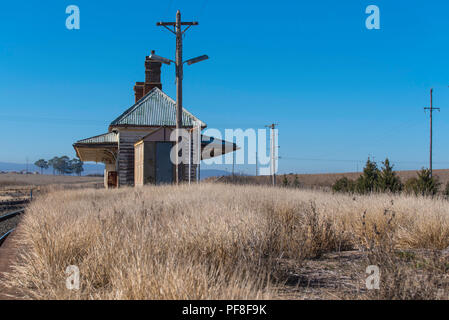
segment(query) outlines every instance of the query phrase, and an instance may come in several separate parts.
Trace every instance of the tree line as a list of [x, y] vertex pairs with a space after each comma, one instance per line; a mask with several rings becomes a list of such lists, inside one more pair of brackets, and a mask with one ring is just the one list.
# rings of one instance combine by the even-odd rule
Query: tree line
[[[332, 189], [335, 192], [342, 192], [364, 194], [375, 192], [381, 192], [396, 193], [403, 192], [407, 194], [411, 194], [425, 196], [434, 196], [438, 194], [440, 190], [441, 184], [436, 177], [432, 175], [429, 169], [423, 168], [417, 172], [417, 177], [410, 178], [403, 183], [401, 181], [394, 170], [388, 158], [382, 162], [382, 167], [379, 169], [376, 163], [368, 159], [362, 173], [356, 180], [352, 180], [345, 177], [339, 179], [333, 184]], [[449, 181], [442, 192], [449, 197]]]
[[57, 173], [61, 175], [70, 174], [77, 174], [79, 177], [84, 170], [83, 166], [83, 162], [77, 158], [71, 159], [67, 156], [58, 157], [56, 156], [49, 160], [40, 159], [34, 163], [38, 167], [41, 169], [41, 175], [44, 169], [49, 169], [47, 168], [52, 167], [54, 176]]

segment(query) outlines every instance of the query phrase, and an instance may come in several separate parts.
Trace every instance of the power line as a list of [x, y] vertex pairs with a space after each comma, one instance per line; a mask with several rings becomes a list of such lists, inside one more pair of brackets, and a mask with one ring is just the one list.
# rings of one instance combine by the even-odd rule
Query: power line
[[[284, 160], [308, 161], [313, 161], [334, 162], [353, 162], [351, 163], [360, 162], [366, 162], [366, 160], [346, 159], [335, 159], [315, 158], [307, 158], [289, 157], [281, 156], [280, 158]], [[401, 164], [422, 164], [426, 162], [425, 160], [421, 161], [393, 161], [394, 163]], [[445, 162], [441, 162], [432, 162], [435, 164], [449, 164], [449, 161]]]
[[[408, 121], [407, 121], [400, 124], [396, 125], [385, 131], [383, 131], [383, 134], [379, 135], [372, 140], [372, 142], [368, 143], [364, 142], [364, 146], [371, 146], [369, 147], [375, 146], [382, 142], [383, 142], [387, 139], [391, 140], [391, 137], [393, 133], [398, 133], [399, 129], [408, 129], [415, 126], [416, 125], [420, 122], [418, 119], [413, 119]], [[351, 148], [355, 147], [351, 144]]]

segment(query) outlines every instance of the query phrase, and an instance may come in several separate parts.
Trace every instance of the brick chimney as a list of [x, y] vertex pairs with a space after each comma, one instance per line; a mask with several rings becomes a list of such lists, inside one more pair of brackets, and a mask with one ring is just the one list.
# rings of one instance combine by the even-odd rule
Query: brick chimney
[[136, 83], [134, 87], [135, 97], [135, 102], [137, 103], [144, 95], [144, 82], [136, 82]]
[[[135, 97], [135, 102], [139, 101], [140, 99], [148, 93], [154, 88], [157, 87], [162, 90], [161, 77], [161, 67], [162, 63], [153, 60], [148, 56], [146, 56], [145, 63], [145, 82], [136, 82], [134, 87]], [[151, 54], [155, 54], [155, 50], [152, 50]]]
[[[153, 60], [148, 56], [147, 55], [145, 62], [145, 90], [144, 94], [146, 94], [150, 91], [155, 87], [157, 87], [162, 90], [161, 77], [161, 67], [162, 63]], [[151, 54], [155, 54], [155, 50], [152, 50]]]

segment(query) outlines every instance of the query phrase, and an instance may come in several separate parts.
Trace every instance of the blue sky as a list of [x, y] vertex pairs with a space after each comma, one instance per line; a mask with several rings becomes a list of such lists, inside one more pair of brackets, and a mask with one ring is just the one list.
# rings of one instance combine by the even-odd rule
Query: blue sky
[[[389, 157], [398, 169], [417, 169], [428, 164], [429, 118], [422, 109], [429, 105], [429, 89], [434, 87], [434, 105], [443, 109], [434, 116], [434, 168], [449, 168], [449, 150], [445, 144], [449, 137], [449, 25], [447, 1], [330, 1], [214, 1], [210, 0], [170, 1], [40, 1], [2, 2], [0, 19], [0, 162], [24, 162], [27, 157], [32, 161], [64, 154], [75, 156], [72, 144], [76, 140], [105, 132], [109, 123], [134, 102], [133, 83], [144, 80], [144, 58], [153, 48], [162, 56], [174, 58], [174, 37], [169, 32], [154, 25], [159, 20], [173, 20], [177, 9], [182, 11], [183, 19], [199, 21], [200, 25], [189, 30], [184, 40], [184, 57], [189, 58], [208, 53], [210, 60], [185, 68], [184, 85], [184, 106], [213, 128], [261, 128], [272, 122], [279, 123], [280, 171], [302, 173], [355, 171], [370, 154], [376, 161]], [[81, 30], [67, 30], [65, 26], [65, 8], [72, 4], [79, 6], [81, 14]], [[365, 8], [372, 3], [380, 8], [381, 30], [367, 30], [365, 26]], [[162, 77], [164, 91], [175, 98], [174, 69], [163, 65]], [[241, 167], [242, 171], [253, 172], [252, 167]]]

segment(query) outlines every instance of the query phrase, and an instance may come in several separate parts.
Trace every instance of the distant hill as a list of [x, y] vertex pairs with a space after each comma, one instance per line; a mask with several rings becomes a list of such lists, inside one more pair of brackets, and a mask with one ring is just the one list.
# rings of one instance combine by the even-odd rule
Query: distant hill
[[205, 170], [201, 170], [200, 175], [201, 180], [213, 177], [218, 177], [231, 175], [231, 173], [227, 171], [223, 170], [213, 169], [203, 169]]
[[[0, 171], [12, 172], [13, 171], [19, 172], [27, 169], [27, 164], [0, 162]], [[97, 164], [85, 163], [83, 167], [84, 167], [84, 171], [81, 175], [98, 174], [103, 174], [104, 168], [104, 164]], [[37, 172], [41, 173], [40, 168], [30, 163], [28, 166], [28, 172]], [[50, 168], [43, 171], [44, 174], [52, 174], [54, 169]]]
[[[23, 170], [26, 170], [27, 166], [26, 164], [18, 163], [12, 163], [0, 162], [0, 171], [12, 172], [13, 171], [19, 172]], [[104, 164], [85, 163], [83, 167], [84, 167], [84, 171], [81, 175], [98, 174], [103, 174], [104, 168]], [[201, 171], [201, 176], [200, 174], [201, 179], [204, 179], [212, 177], [219, 177], [232, 174], [224, 170], [212, 169], [205, 169]], [[33, 164], [30, 163], [28, 166], [28, 172], [41, 172], [40, 169]], [[50, 168], [43, 171], [44, 174], [52, 174], [54, 169]]]
[[[311, 174], [297, 174], [298, 179], [300, 186], [308, 188], [330, 188], [337, 179], [344, 177], [351, 179], [356, 179], [362, 174], [359, 172], [352, 172], [348, 173], [343, 173]], [[229, 176], [219, 181], [240, 184], [245, 184], [268, 185], [272, 183], [271, 176], [236, 176], [233, 178]], [[433, 171], [434, 176], [437, 176], [442, 185], [443, 189], [445, 185], [449, 180], [449, 169], [438, 169]], [[417, 177], [417, 170], [412, 170], [408, 171], [396, 171], [402, 182], [403, 182], [412, 177]], [[295, 178], [295, 174], [286, 174], [287, 179], [291, 185]], [[277, 176], [277, 184], [282, 185], [284, 177], [284, 173]]]

